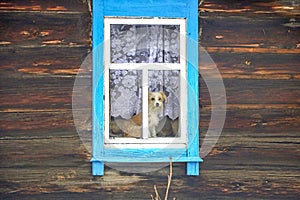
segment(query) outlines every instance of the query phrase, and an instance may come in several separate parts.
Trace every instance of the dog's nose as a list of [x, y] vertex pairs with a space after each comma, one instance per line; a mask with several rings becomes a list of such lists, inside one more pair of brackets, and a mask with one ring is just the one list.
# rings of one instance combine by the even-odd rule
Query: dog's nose
[[158, 107], [161, 105], [158, 103], [155, 104], [157, 108]]

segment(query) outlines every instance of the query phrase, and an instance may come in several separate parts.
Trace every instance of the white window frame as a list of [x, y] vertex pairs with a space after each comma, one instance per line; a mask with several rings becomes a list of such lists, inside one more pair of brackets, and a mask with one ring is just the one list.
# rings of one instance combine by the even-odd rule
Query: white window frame
[[[105, 92], [104, 105], [105, 114], [104, 135], [105, 140], [104, 144], [106, 147], [129, 148], [136, 148], [138, 144], [143, 144], [137, 147], [150, 148], [162, 148], [166, 147], [171, 148], [187, 148], [187, 82], [186, 77], [187, 73], [186, 48], [186, 19], [182, 18], [148, 18], [104, 17], [104, 88]], [[142, 138], [131, 138], [121, 137], [111, 138], [109, 137], [110, 107], [110, 96], [109, 79], [110, 77], [109, 70], [142, 70], [142, 93], [143, 127], [148, 127], [148, 70], [180, 70], [180, 97], [179, 132], [180, 137], [148, 137], [148, 129], [144, 128], [142, 130]], [[145, 25], [180, 25], [180, 63], [111, 63], [110, 34], [110, 25], [114, 24], [122, 24]]]

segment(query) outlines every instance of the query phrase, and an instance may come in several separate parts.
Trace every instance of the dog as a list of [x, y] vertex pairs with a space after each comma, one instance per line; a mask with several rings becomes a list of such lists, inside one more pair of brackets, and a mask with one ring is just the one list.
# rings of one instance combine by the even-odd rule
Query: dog
[[[160, 116], [163, 110], [164, 106], [164, 105], [168, 100], [164, 92], [149, 92], [148, 95], [148, 123], [149, 137], [157, 137], [157, 128], [159, 124], [160, 120]], [[142, 113], [138, 113], [140, 114], [135, 115], [129, 120], [118, 120], [117, 125], [118, 123], [119, 127], [123, 132], [123, 137], [132, 137], [139, 138], [141, 137], [142, 129]]]
[[150, 92], [148, 96], [148, 126], [149, 132], [151, 137], [157, 137], [157, 131], [156, 129], [159, 124], [160, 119], [159, 116], [161, 113], [163, 109], [164, 103], [167, 103], [167, 98], [164, 92]]

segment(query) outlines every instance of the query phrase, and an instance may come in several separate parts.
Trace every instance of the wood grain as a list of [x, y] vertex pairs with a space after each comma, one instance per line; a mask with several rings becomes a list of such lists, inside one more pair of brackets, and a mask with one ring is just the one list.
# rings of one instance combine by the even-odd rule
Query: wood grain
[[[72, 99], [74, 82], [82, 63], [91, 50], [89, 1], [58, 0], [50, 1], [37, 0], [27, 1], [0, 1], [0, 134], [0, 199], [150, 199], [154, 191], [153, 185], [157, 185], [158, 190], [162, 195], [167, 183], [168, 167], [145, 174], [129, 174], [106, 167], [105, 177], [91, 177], [90, 151], [83, 144], [76, 130], [72, 113]], [[263, 1], [228, 1], [206, 0], [199, 8], [200, 36], [200, 44], [206, 49], [221, 73], [226, 90], [227, 102], [227, 114], [224, 129], [217, 143], [201, 165], [201, 175], [197, 177], [186, 177], [186, 165], [181, 163], [173, 163], [173, 176], [169, 196], [183, 199], [298, 199], [300, 192], [300, 161], [299, 152], [300, 136], [300, 95], [299, 24], [300, 8], [296, 1], [281, 0]], [[200, 89], [200, 145], [204, 141], [210, 121], [212, 107], [208, 90], [202, 77], [199, 81]], [[91, 87], [91, 71], [87, 70], [80, 78], [81, 88], [85, 91]], [[86, 135], [90, 137], [90, 118], [80, 124]], [[200, 70], [209, 70], [209, 66], [199, 65]], [[83, 111], [88, 114], [91, 109], [87, 106]], [[149, 166], [138, 166], [127, 165], [127, 167], [151, 167]], [[84, 104], [90, 100], [83, 99]], [[86, 96], [84, 92], [78, 95]]]
[[49, 45], [81, 45], [85, 45], [89, 43], [89, 13], [73, 12], [64, 13], [50, 12], [30, 12], [20, 11], [8, 12], [4, 12], [0, 10], [0, 29], [1, 33], [0, 38], [1, 44], [25, 46], [42, 45], [42, 46]]
[[89, 1], [83, 0], [74, 1], [72, 0], [66, 0], [62, 1], [58, 0], [47, 1], [41, 0], [32, 0], [30, 1], [26, 0], [22, 1], [16, 0], [2, 0], [0, 4], [0, 10], [9, 11], [28, 11], [26, 12], [35, 11], [43, 11], [68, 12], [66, 11], [73, 12], [88, 12], [87, 5], [88, 7], [87, 2]]
[[[221, 73], [223, 79], [247, 79], [256, 81], [260, 81], [259, 79], [271, 80], [273, 82], [273, 80], [279, 80], [282, 84], [283, 80], [287, 80], [288, 83], [290, 79], [291, 80], [298, 80], [300, 71], [299, 64], [299, 58], [298, 53], [282, 52], [283, 53], [257, 52], [257, 48], [242, 48], [240, 51], [238, 48], [217, 50], [210, 47], [206, 48], [206, 49]], [[200, 72], [202, 71], [209, 70], [209, 66], [202, 65], [200, 68]], [[264, 50], [268, 50], [266, 47]]]
[[[246, 17], [244, 14], [239, 16], [224, 17], [218, 16], [210, 16], [206, 17], [206, 16], [201, 17], [200, 23], [202, 26], [202, 35], [201, 40], [203, 46], [230, 47], [248, 47], [271, 48], [290, 49], [294, 49], [299, 47], [299, 36], [300, 32], [299, 28], [289, 26], [290, 20], [292, 20], [282, 17], [265, 17], [257, 16], [257, 18], [251, 17]], [[241, 29], [237, 32], [237, 28]]]

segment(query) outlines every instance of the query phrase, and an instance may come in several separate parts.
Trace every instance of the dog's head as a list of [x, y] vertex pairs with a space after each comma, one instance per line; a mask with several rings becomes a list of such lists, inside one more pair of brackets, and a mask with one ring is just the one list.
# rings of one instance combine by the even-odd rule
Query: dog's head
[[149, 92], [148, 99], [149, 110], [150, 109], [155, 110], [159, 110], [163, 108], [163, 104], [164, 102], [167, 103], [167, 98], [164, 92]]

